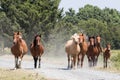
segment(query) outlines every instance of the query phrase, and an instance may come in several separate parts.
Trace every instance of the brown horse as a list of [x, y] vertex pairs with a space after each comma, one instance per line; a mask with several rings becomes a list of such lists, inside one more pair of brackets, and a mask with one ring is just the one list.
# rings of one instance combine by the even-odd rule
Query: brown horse
[[91, 37], [89, 37], [89, 41], [87, 53], [86, 52], [88, 59], [89, 65], [90, 67], [95, 66], [95, 58], [98, 52], [98, 50], [96, 46], [95, 45], [95, 37], [93, 36]]
[[109, 43], [105, 46], [107, 47], [104, 49], [103, 57], [104, 61], [103, 60], [104, 64], [104, 68], [107, 68], [107, 64], [109, 59], [110, 59], [111, 53], [110, 54], [111, 46]]
[[81, 49], [80, 53], [78, 55], [78, 61], [77, 65], [79, 66], [81, 61], [81, 67], [83, 67], [83, 65], [84, 57], [86, 53], [88, 48], [88, 44], [87, 44], [85, 35], [83, 33], [79, 35], [80, 39], [79, 37], [80, 44], [79, 44]]
[[[71, 68], [75, 69], [76, 67], [77, 59], [79, 58], [77, 58], [80, 51], [79, 40], [79, 35], [78, 34], [74, 34], [71, 38], [71, 40], [68, 40], [66, 44], [65, 45], [65, 50], [67, 54], [68, 60], [68, 69]], [[70, 67], [70, 65], [71, 65], [71, 66]]]
[[28, 49], [26, 43], [22, 38], [22, 34], [19, 32], [14, 32], [13, 39], [13, 43], [15, 44], [11, 47], [11, 51], [15, 58], [15, 68], [21, 68], [21, 63], [23, 56], [27, 53]]
[[42, 67], [41, 66], [41, 57], [44, 52], [44, 48], [41, 42], [41, 35], [36, 35], [33, 42], [30, 46], [31, 55], [33, 56], [34, 62], [34, 68], [37, 68], [37, 61], [39, 58], [39, 64], [38, 68]]
[[98, 59], [99, 56], [102, 51], [102, 48], [100, 42], [101, 44], [101, 38], [99, 34], [97, 37], [96, 35], [95, 42], [95, 47], [97, 47], [97, 48], [96, 52], [97, 50], [95, 57], [95, 67], [97, 65]]

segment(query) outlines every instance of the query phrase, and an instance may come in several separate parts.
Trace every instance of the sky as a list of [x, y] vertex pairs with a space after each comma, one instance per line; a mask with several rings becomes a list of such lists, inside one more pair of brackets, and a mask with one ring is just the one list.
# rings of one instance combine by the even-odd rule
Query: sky
[[68, 11], [69, 8], [73, 8], [77, 13], [78, 11], [78, 9], [85, 6], [87, 4], [94, 5], [92, 6], [97, 6], [102, 9], [104, 9], [106, 7], [111, 9], [115, 9], [119, 11], [120, 13], [120, 0], [61, 0], [59, 7], [60, 8], [64, 8], [65, 11]]

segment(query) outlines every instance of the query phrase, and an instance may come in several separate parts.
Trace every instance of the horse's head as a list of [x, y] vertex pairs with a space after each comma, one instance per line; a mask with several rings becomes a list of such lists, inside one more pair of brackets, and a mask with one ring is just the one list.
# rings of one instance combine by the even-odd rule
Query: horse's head
[[14, 32], [13, 37], [13, 43], [16, 44], [18, 40], [19, 41], [22, 37], [22, 36], [21, 32]]
[[85, 37], [83, 33], [82, 33], [80, 34], [79, 35], [79, 42], [82, 43], [85, 41]]
[[79, 35], [76, 33], [71, 37], [76, 44], [79, 44]]
[[96, 36], [96, 43], [100, 43], [101, 42], [101, 38], [98, 34], [98, 36]]
[[89, 37], [89, 39], [90, 45], [94, 46], [95, 44], [95, 37], [93, 36], [91, 37]]
[[111, 46], [109, 42], [106, 46], [107, 50], [111, 51], [109, 50], [111, 50]]
[[41, 35], [36, 35], [34, 41], [34, 46], [36, 46], [40, 45]]

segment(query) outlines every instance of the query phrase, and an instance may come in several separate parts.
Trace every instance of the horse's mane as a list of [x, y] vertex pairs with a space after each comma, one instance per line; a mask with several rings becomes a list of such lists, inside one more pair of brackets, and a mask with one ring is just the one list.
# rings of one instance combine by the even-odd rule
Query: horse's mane
[[35, 48], [36, 44], [36, 40], [37, 34], [34, 38], [33, 43]]

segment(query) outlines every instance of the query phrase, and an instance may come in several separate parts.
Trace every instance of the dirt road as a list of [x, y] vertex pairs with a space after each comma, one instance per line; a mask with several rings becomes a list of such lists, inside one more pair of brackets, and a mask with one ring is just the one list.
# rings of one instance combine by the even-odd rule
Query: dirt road
[[[66, 69], [67, 65], [66, 63], [68, 62], [64, 61], [61, 61], [62, 59], [59, 61], [56, 60], [56, 61], [53, 59], [52, 58], [50, 59], [46, 57], [43, 59], [42, 60], [42, 64], [41, 69], [33, 69], [33, 62], [32, 57], [26, 58], [26, 56], [23, 60], [22, 64], [22, 68], [28, 70], [32, 70], [38, 72], [38, 73], [43, 75], [48, 78], [58, 80], [120, 80], [120, 74], [116, 73], [112, 73], [103, 71], [99, 71], [85, 67], [81, 69], [69, 70]], [[14, 67], [14, 57], [10, 56], [0, 56], [0, 67], [5, 68], [13, 69]]]

